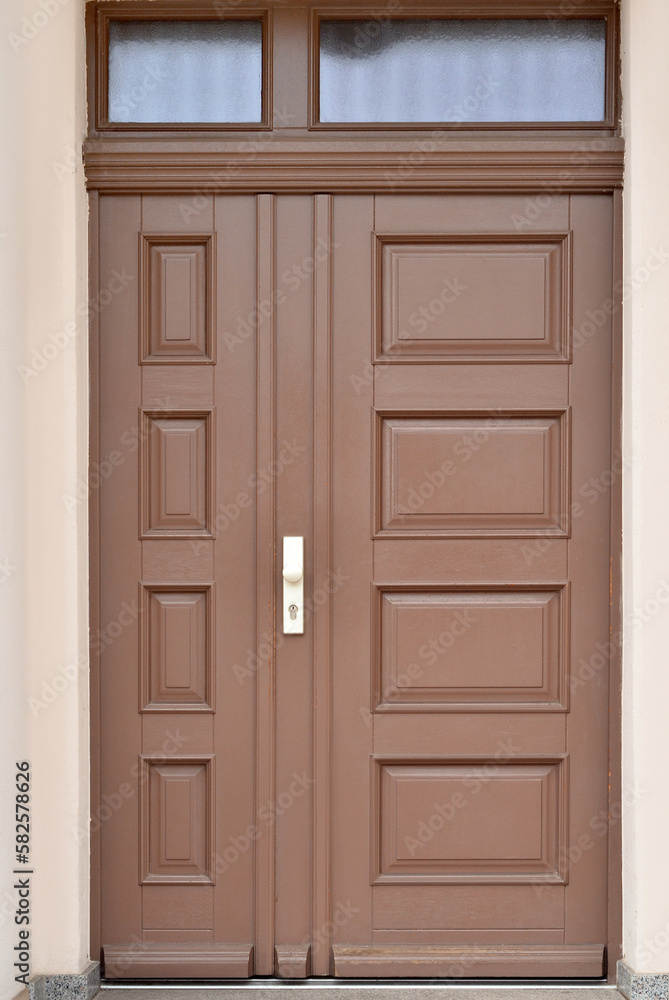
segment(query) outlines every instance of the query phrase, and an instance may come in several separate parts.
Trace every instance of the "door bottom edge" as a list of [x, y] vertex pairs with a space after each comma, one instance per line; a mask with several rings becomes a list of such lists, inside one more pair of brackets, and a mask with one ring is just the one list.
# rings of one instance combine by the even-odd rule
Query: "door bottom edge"
[[189, 943], [179, 944], [144, 943], [103, 945], [104, 977], [116, 980], [143, 979], [153, 980], [166, 979], [245, 979], [253, 974], [253, 945], [227, 945], [222, 943], [202, 944]]
[[460, 946], [355, 946], [335, 945], [332, 950], [334, 974], [338, 978], [373, 976], [377, 978], [445, 978], [451, 980], [473, 978], [550, 978], [554, 977], [601, 978], [604, 974], [605, 948], [603, 944], [582, 945], [494, 945], [464, 948]]

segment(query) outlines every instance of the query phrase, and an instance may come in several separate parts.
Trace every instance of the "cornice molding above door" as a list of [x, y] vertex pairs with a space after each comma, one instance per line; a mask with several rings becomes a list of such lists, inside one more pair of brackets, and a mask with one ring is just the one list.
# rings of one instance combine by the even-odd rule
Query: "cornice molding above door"
[[574, 140], [567, 142], [543, 141], [467, 141], [437, 143], [421, 136], [412, 141], [381, 142], [368, 139], [334, 143], [306, 137], [302, 140], [265, 143], [196, 141], [128, 140], [106, 138], [84, 144], [84, 158], [88, 189], [110, 192], [171, 192], [193, 187], [199, 192], [253, 193], [261, 190], [285, 193], [389, 191], [394, 192], [504, 192], [542, 190], [548, 195], [612, 190], [623, 186], [624, 142], [620, 138]]

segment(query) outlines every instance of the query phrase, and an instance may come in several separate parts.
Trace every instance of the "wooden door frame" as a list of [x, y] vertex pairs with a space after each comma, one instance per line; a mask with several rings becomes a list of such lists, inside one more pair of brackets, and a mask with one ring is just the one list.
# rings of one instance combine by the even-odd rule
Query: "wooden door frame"
[[[416, 144], [425, 138], [418, 133], [397, 133], [379, 149], [380, 133], [373, 133], [374, 145], [357, 130], [332, 132], [332, 143], [322, 136], [317, 151], [304, 133], [282, 142], [279, 147], [249, 151], [249, 139], [262, 139], [257, 133], [189, 137], [188, 150], [174, 146], [175, 134], [137, 132], [132, 141], [118, 132], [102, 134], [93, 129], [83, 151], [90, 202], [89, 301], [96, 302], [99, 294], [100, 196], [107, 194], [180, 193], [195, 197], [223, 190], [227, 193], [328, 195], [379, 191], [407, 194], [522, 194], [537, 206], [554, 195], [594, 193], [612, 196], [614, 211], [613, 284], [616, 293], [613, 334], [611, 463], [620, 455], [622, 404], [622, 194], [624, 143], [608, 125], [608, 130], [584, 130], [578, 134], [537, 129], [512, 136], [499, 128], [476, 135], [459, 130], [458, 136], [440, 137], [415, 161]], [[622, 939], [621, 755], [621, 630], [622, 484], [618, 475], [612, 485], [611, 528], [611, 636], [615, 638], [610, 656], [608, 930], [608, 982], [615, 982]], [[100, 653], [91, 649], [90, 709], [91, 713], [91, 815], [100, 816]], [[99, 445], [99, 329], [96, 310], [90, 310], [90, 468], [96, 471], [102, 458]], [[100, 629], [100, 523], [98, 490], [90, 489], [90, 634]], [[100, 954], [100, 822], [91, 830], [91, 955]], [[321, 766], [328, 761], [328, 708], [321, 706], [318, 717], [317, 747]], [[89, 62], [93, 91], [97, 81], [95, 32], [89, 33]], [[264, 594], [272, 594], [274, 567], [266, 567], [260, 582]], [[313, 807], [320, 814], [328, 813], [327, 795], [314, 791]], [[517, 0], [507, 6], [526, 12], [541, 5], [534, 0]], [[328, 871], [327, 837], [317, 850], [321, 871]], [[326, 225], [327, 203], [320, 201], [316, 223]], [[608, 0], [592, 0], [593, 9], [615, 8]], [[257, 791], [262, 802], [272, 797], [267, 784]], [[94, 19], [100, 3], [88, 5], [89, 24]], [[272, 869], [270, 844], [265, 861], [269, 877]], [[325, 362], [322, 353], [317, 359], [317, 379]], [[317, 906], [327, 908], [327, 893], [322, 893]], [[168, 5], [177, 17], [179, 3]]]
[[[617, 641], [610, 660], [610, 726], [609, 737], [611, 769], [609, 812], [609, 936], [607, 947], [610, 982], [615, 981], [615, 969], [622, 942], [622, 848], [620, 824], [621, 783], [621, 646]], [[442, 177], [437, 185], [433, 174], [429, 179], [429, 188], [452, 192], [501, 193], [521, 190], [531, 197], [536, 191], [536, 163], [526, 162], [520, 171], [515, 156], [513, 166], [506, 168], [512, 175], [502, 188], [499, 183], [499, 168], [489, 162], [484, 165], [479, 161], [470, 174], [471, 184], [465, 184], [461, 176], [449, 183]], [[613, 197], [615, 222], [614, 287], [622, 288], [622, 147], [608, 152], [607, 162], [590, 163], [579, 179], [578, 191], [610, 191]], [[621, 558], [622, 490], [619, 476], [612, 485], [611, 536], [611, 636], [618, 636], [622, 625], [621, 604]], [[102, 154], [96, 151], [94, 162], [97, 175], [89, 178], [91, 231], [90, 300], [95, 301], [98, 293], [99, 199], [103, 192], [118, 191], [119, 177], [101, 182]], [[99, 717], [100, 653], [91, 651], [91, 793], [92, 815], [96, 817], [100, 794], [100, 721]], [[620, 454], [622, 398], [622, 316], [620, 307], [614, 315], [612, 437], [611, 462]], [[92, 489], [90, 503], [90, 560], [91, 626], [92, 634], [102, 627], [99, 617], [99, 516], [97, 491]], [[93, 314], [90, 330], [91, 399], [90, 448], [91, 469], [98, 468], [101, 457], [98, 444], [99, 416], [98, 328]], [[100, 947], [100, 849], [99, 824], [94, 824], [91, 839], [91, 952], [97, 955]], [[323, 190], [321, 176], [314, 176], [313, 166], [304, 165], [302, 185], [292, 180], [291, 189], [314, 195]], [[178, 182], [168, 181], [160, 190], [199, 191], [206, 181], [205, 170], [189, 184], [183, 179], [184, 164], [175, 168], [179, 174]], [[123, 192], [146, 190], [146, 177], [134, 178], [133, 164], [128, 164], [121, 185]], [[261, 166], [255, 163], [249, 168], [274, 176], [277, 188], [287, 178], [273, 165]], [[367, 174], [365, 180], [371, 186], [381, 182], [390, 160]], [[460, 169], [445, 153], [441, 167], [445, 175]], [[251, 185], [240, 170], [238, 190], [258, 190], [258, 183]], [[402, 185], [403, 192], [421, 193], [425, 188], [414, 180], [411, 185]], [[267, 567], [263, 587], [268, 588], [273, 577], [273, 568]], [[321, 845], [322, 864], [327, 866], [326, 845]], [[328, 808], [321, 795], [317, 805], [319, 812]], [[455, 156], [467, 162], [467, 150], [461, 150]], [[118, 160], [107, 166], [116, 174], [119, 170]], [[608, 173], [607, 184], [601, 184], [603, 171]], [[617, 168], [609, 161], [613, 154], [618, 160]], [[482, 175], [485, 171], [490, 182], [485, 186]], [[494, 184], [490, 175], [494, 171], [497, 176]], [[509, 157], [516, 150], [505, 150]], [[544, 182], [548, 171], [544, 164]], [[329, 721], [321, 716], [321, 725]], [[472, 150], [472, 160], [479, 158]], [[267, 799], [266, 788], [261, 794]]]

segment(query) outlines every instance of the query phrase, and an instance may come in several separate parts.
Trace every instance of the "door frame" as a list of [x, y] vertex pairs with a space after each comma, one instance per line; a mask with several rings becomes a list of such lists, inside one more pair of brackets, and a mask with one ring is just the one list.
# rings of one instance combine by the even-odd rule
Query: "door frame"
[[[122, 135], [103, 135], [93, 131], [83, 149], [90, 204], [89, 302], [96, 303], [99, 295], [100, 197], [107, 193], [180, 193], [198, 197], [221, 189], [220, 177], [226, 176], [225, 192], [259, 195], [290, 193], [322, 195], [319, 222], [326, 227], [328, 194], [361, 193], [388, 187], [388, 177], [393, 177], [393, 192], [405, 194], [522, 194], [529, 199], [551, 198], [551, 194], [595, 193], [612, 195], [614, 211], [613, 284], [618, 291], [613, 318], [612, 419], [611, 465], [621, 454], [622, 387], [622, 188], [624, 144], [616, 134], [584, 132], [579, 136], [535, 130], [531, 137], [511, 137], [497, 128], [481, 134], [438, 139], [409, 172], [404, 168], [421, 137], [392, 136], [385, 149], [371, 148], [359, 130], [333, 132], [331, 141], [319, 142], [320, 156], [313, 156], [313, 144], [297, 137], [278, 154], [268, 149], [249, 152], [247, 136], [229, 135], [224, 142], [200, 138], [190, 141], [188, 154], [171, 150], [168, 137], [142, 134], [130, 145]], [[617, 959], [621, 957], [622, 926], [621, 750], [622, 506], [622, 478], [616, 475], [611, 488], [611, 619], [609, 749], [610, 754], [607, 979], [615, 983]], [[100, 954], [100, 819], [100, 652], [91, 648], [90, 710], [91, 714], [91, 814], [94, 820], [91, 833], [91, 955]], [[90, 372], [90, 472], [98, 475], [102, 457], [99, 446], [99, 314], [91, 308], [89, 332]], [[102, 628], [99, 606], [100, 554], [99, 491], [89, 490], [90, 551], [90, 635]], [[321, 767], [328, 767], [328, 705], [320, 701], [316, 722], [315, 750]], [[271, 406], [273, 362], [271, 343], [260, 368], [270, 393], [260, 393], [260, 406]], [[272, 609], [274, 565], [266, 565], [258, 575], [260, 594]], [[260, 803], [272, 798], [272, 771], [264, 769], [256, 800]], [[323, 836], [315, 851], [320, 870], [328, 870], [328, 836]], [[273, 838], [267, 838], [263, 862], [270, 886], [273, 867]], [[93, 88], [97, 82], [94, 32], [89, 32], [89, 63]], [[329, 812], [328, 794], [314, 790], [313, 807], [320, 815]], [[265, 691], [258, 706], [271, 726], [272, 720], [271, 696]], [[316, 392], [327, 360], [321, 353], [315, 358]], [[524, 13], [541, 5], [525, 0], [507, 5]], [[314, 441], [319, 461], [329, 461], [326, 441]], [[316, 912], [327, 913], [327, 892], [321, 892], [314, 904]], [[262, 501], [273, 525], [273, 493], [269, 489]], [[266, 935], [270, 940], [272, 894], [263, 901], [268, 908]], [[329, 664], [316, 680], [327, 691]], [[330, 406], [329, 392], [320, 388], [323, 405]], [[89, 25], [98, 4], [88, 7]], [[258, 623], [259, 635], [266, 630], [267, 621]], [[264, 753], [269, 753], [273, 740], [267, 739]], [[274, 224], [266, 213], [265, 226]], [[267, 453], [258, 458], [267, 465]], [[325, 523], [318, 530], [327, 534]]]
[[[622, 937], [622, 847], [620, 822], [621, 788], [621, 645], [616, 638], [610, 661], [610, 716], [609, 739], [610, 750], [609, 849], [609, 939], [607, 945], [609, 982], [615, 981], [615, 966], [620, 953]], [[621, 607], [621, 553], [622, 493], [619, 475], [612, 485], [611, 536], [611, 636], [619, 636], [622, 623]], [[91, 816], [102, 818], [100, 799], [100, 653], [91, 649]], [[95, 634], [104, 627], [99, 618], [99, 517], [97, 492], [92, 489], [90, 500], [90, 634]], [[614, 318], [613, 404], [612, 409], [613, 433], [612, 464], [620, 453], [621, 442], [622, 362], [621, 312], [619, 308]], [[98, 336], [97, 325], [94, 319], [91, 325], [90, 353], [91, 365], [91, 409], [90, 456], [91, 470], [98, 470], [103, 457], [99, 451]], [[91, 952], [97, 955], [100, 947], [100, 823], [94, 822], [91, 833]], [[614, 194], [616, 242], [614, 252], [615, 281], [622, 281], [622, 196], [619, 188]], [[328, 766], [328, 746], [324, 729], [329, 725], [327, 704], [321, 699], [317, 715], [318, 733], [323, 734], [314, 748], [321, 769]], [[99, 192], [92, 191], [90, 204], [92, 249], [98, 247]], [[274, 586], [274, 565], [267, 565], [258, 576], [265, 606]], [[265, 771], [257, 802], [264, 802], [273, 799], [272, 774]], [[268, 725], [272, 722], [271, 694], [266, 690], [258, 707]], [[91, 301], [97, 297], [97, 253], [93, 250], [90, 267]], [[322, 871], [327, 865], [327, 840], [325, 836], [317, 846], [317, 863]], [[314, 807], [324, 816], [328, 811], [327, 796], [314, 791]], [[270, 878], [273, 864], [271, 840], [269, 837], [262, 861]], [[326, 912], [327, 894], [322, 891], [313, 905], [318, 912]], [[315, 681], [327, 692], [329, 681], [327, 664]], [[259, 759], [265, 760], [273, 741], [263, 729], [264, 751]], [[270, 522], [273, 523], [273, 497], [269, 489], [265, 496]], [[271, 381], [271, 360], [266, 356], [263, 366], [267, 386]], [[269, 394], [260, 393], [261, 405], [271, 405]], [[261, 464], [268, 465], [266, 452], [272, 443], [266, 441]], [[321, 395], [329, 407], [329, 395], [321, 388]], [[271, 922], [270, 917], [265, 930], [269, 941]], [[318, 440], [315, 445], [321, 450], [328, 446]], [[267, 622], [261, 621], [260, 634], [264, 631]], [[316, 529], [327, 534], [326, 524]], [[320, 461], [328, 461], [327, 454]]]

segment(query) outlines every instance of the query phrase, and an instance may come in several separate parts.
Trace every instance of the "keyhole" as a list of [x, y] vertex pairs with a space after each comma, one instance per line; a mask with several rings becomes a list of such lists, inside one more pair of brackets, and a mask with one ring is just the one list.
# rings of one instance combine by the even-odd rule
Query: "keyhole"
[[296, 620], [298, 611], [298, 606], [294, 604], [289, 606], [289, 614], [292, 621]]

